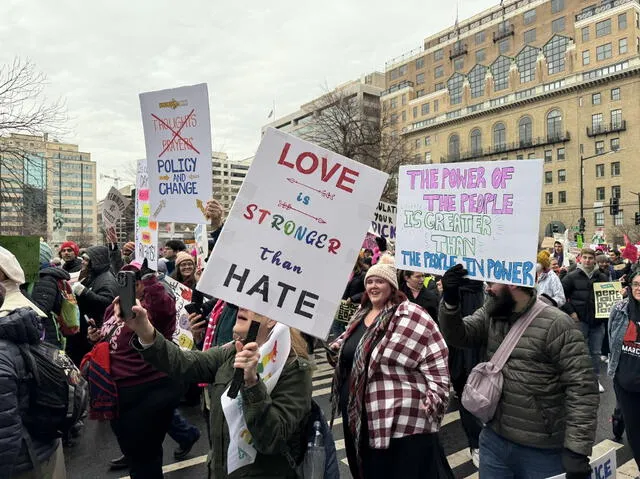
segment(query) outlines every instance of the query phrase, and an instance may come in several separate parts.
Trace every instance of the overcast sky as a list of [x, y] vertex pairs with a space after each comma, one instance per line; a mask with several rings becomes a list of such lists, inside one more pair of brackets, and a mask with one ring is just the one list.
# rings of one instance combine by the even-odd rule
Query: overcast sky
[[[112, 0], [108, 2], [80, 2], [76, 0], [1, 0], [0, 5], [0, 63], [8, 63], [15, 57], [28, 58], [48, 77], [47, 97], [65, 99], [70, 120], [68, 136], [59, 140], [80, 144], [80, 150], [91, 153], [100, 173], [111, 174], [145, 154], [138, 93], [205, 82], [209, 89], [214, 151], [225, 151], [235, 161], [253, 155], [260, 140], [260, 128], [269, 121], [267, 117], [275, 100], [277, 117], [290, 113], [322, 93], [324, 84], [332, 87], [375, 70], [384, 71], [385, 62], [421, 45], [424, 38], [454, 23], [456, 12], [455, 2], [403, 0], [399, 2], [374, 0], [272, 1], [268, 2], [211, 0]], [[489, 0], [460, 0], [460, 20], [498, 3]], [[111, 184], [108, 179], [99, 186], [98, 199], [103, 197]]]

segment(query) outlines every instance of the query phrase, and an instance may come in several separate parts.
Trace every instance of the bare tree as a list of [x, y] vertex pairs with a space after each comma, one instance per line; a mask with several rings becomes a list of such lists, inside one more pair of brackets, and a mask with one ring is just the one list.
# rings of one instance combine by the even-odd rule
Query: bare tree
[[[61, 135], [67, 119], [64, 104], [60, 101], [49, 102], [43, 93], [47, 83], [45, 75], [37, 70], [32, 62], [15, 57], [12, 63], [0, 66], [0, 223], [4, 234], [28, 235], [33, 234], [46, 236], [47, 226], [47, 194], [46, 190], [48, 173], [52, 167], [45, 156], [45, 134]], [[37, 144], [32, 137], [20, 135], [32, 135], [42, 137]]]
[[388, 173], [390, 177], [383, 191], [382, 200], [395, 203], [397, 199], [397, 176], [399, 166], [414, 161], [413, 149], [397, 130], [397, 119], [381, 107], [379, 98], [369, 94], [362, 98], [348, 88], [329, 91], [325, 86], [326, 94], [311, 104], [308, 126], [302, 130], [301, 137], [306, 140], [367, 165]]

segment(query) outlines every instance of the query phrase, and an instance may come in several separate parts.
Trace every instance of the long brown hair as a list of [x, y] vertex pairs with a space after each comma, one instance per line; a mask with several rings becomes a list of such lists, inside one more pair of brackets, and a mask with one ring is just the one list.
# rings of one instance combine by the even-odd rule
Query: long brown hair
[[290, 328], [291, 344], [291, 348], [294, 353], [299, 357], [305, 359], [309, 359], [308, 349], [307, 343], [298, 329]]

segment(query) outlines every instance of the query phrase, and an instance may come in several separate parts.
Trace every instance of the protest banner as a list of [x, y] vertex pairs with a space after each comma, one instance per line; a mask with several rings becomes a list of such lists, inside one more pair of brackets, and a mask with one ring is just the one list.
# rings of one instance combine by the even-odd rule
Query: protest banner
[[461, 264], [468, 270], [470, 279], [534, 287], [535, 283], [535, 269], [539, 227], [542, 168], [542, 160], [467, 162], [455, 165], [449, 164], [400, 166], [396, 248], [396, 262], [399, 269], [441, 274], [454, 265]]
[[[617, 468], [616, 449], [611, 449], [607, 452], [596, 459], [591, 460], [590, 465], [593, 468], [589, 479], [616, 479], [617, 475]], [[560, 474], [547, 479], [566, 479], [566, 474]]]
[[196, 260], [196, 271], [200, 271], [204, 269], [205, 261], [207, 257], [208, 253], [208, 241], [206, 224], [200, 224], [195, 226], [194, 230], [195, 246], [197, 255]]
[[178, 88], [144, 93], [140, 94], [140, 101], [148, 165], [150, 196], [154, 209], [151, 215], [155, 221], [190, 223], [202, 223], [205, 218], [205, 205], [212, 193], [212, 145], [207, 84], [200, 84]]
[[543, 249], [552, 249], [554, 246], [556, 240], [552, 237], [544, 237], [540, 247]]
[[40, 267], [39, 256], [40, 238], [37, 236], [0, 236], [0, 246], [1, 246], [13, 253], [23, 270], [25, 275], [26, 282], [37, 281]]
[[184, 307], [191, 302], [192, 290], [180, 283], [176, 280], [164, 274], [159, 276], [159, 280], [166, 285], [171, 292], [175, 300], [176, 318], [176, 328], [172, 340], [182, 348], [188, 350], [192, 349], [194, 343], [192, 334], [190, 330], [189, 315]]
[[146, 160], [138, 160], [137, 168], [135, 210], [135, 239], [136, 247], [135, 256], [137, 261], [141, 263], [147, 258], [149, 268], [157, 271], [158, 263], [158, 223], [151, 220], [151, 207], [149, 186]]
[[328, 333], [343, 293], [388, 175], [364, 165], [275, 129], [268, 129], [264, 136], [197, 287], [202, 291], [319, 337], [325, 337]]
[[112, 186], [103, 202], [102, 209], [102, 217], [105, 230], [115, 226], [122, 216], [130, 201], [114, 187]]
[[384, 238], [389, 241], [395, 241], [396, 235], [396, 228], [395, 223], [397, 212], [396, 206], [390, 203], [380, 201], [377, 208], [374, 213], [374, 217], [372, 221], [371, 230], [376, 235]]
[[594, 283], [593, 286], [595, 298], [596, 318], [601, 319], [608, 319], [612, 308], [617, 302], [623, 299], [622, 294], [622, 284], [618, 281], [614, 281], [612, 282], [606, 282]]

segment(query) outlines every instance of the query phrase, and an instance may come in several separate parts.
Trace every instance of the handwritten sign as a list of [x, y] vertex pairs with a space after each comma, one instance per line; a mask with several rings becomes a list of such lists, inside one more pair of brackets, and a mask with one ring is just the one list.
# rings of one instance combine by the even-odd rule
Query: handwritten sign
[[198, 285], [197, 289], [319, 337], [326, 338], [352, 268], [388, 175], [275, 129], [269, 129], [265, 134]]
[[194, 233], [196, 249], [197, 256], [196, 257], [196, 263], [197, 261], [196, 270], [201, 272], [205, 265], [205, 261], [208, 255], [208, 244], [207, 229], [205, 224], [199, 224], [194, 227]]
[[613, 282], [602, 282], [593, 284], [595, 298], [596, 318], [603, 319], [609, 318], [609, 316], [613, 306], [618, 302], [622, 300], [622, 286], [620, 282], [615, 281]]
[[122, 216], [130, 201], [114, 187], [111, 187], [102, 205], [102, 216], [105, 229], [108, 229], [115, 226], [117, 222]]
[[40, 238], [37, 236], [0, 236], [0, 245], [11, 252], [16, 258], [23, 270], [26, 282], [32, 282], [38, 279], [40, 263], [39, 258], [39, 250]]
[[[590, 464], [592, 468], [590, 479], [614, 479], [618, 476], [616, 472], [617, 468], [616, 449], [610, 449], [610, 450], [598, 458], [591, 461]], [[560, 474], [547, 479], [566, 479], [566, 474]]]
[[386, 202], [380, 201], [377, 208], [374, 213], [374, 217], [371, 223], [371, 229], [373, 233], [390, 241], [395, 241], [396, 235], [396, 228], [395, 224], [397, 209], [395, 205]]
[[149, 184], [146, 160], [138, 160], [137, 168], [136, 187], [135, 210], [135, 239], [136, 247], [135, 256], [137, 261], [141, 263], [147, 258], [149, 268], [157, 271], [158, 259], [158, 224], [150, 219]]
[[534, 287], [535, 281], [535, 264], [539, 226], [542, 168], [542, 160], [519, 160], [513, 161], [467, 162], [459, 164], [400, 166], [397, 227], [396, 262], [399, 269], [441, 274], [456, 264], [463, 264], [472, 279]]
[[205, 218], [205, 205], [212, 192], [212, 171], [211, 166], [212, 144], [207, 84], [199, 84], [191, 86], [145, 93], [140, 94], [140, 99], [148, 165], [150, 196], [154, 209], [151, 215], [155, 221], [194, 223], [201, 223]]
[[165, 284], [170, 291], [175, 300], [176, 318], [176, 326], [172, 341], [182, 349], [187, 350], [193, 349], [194, 343], [193, 335], [190, 329], [190, 325], [188, 317], [189, 315], [184, 307], [191, 302], [192, 290], [167, 275], [159, 275], [159, 281]]

